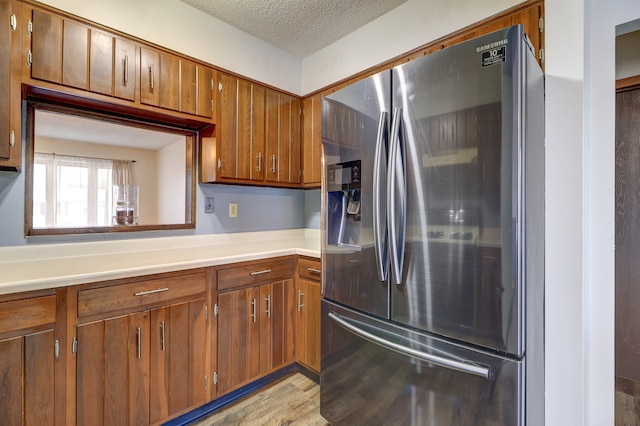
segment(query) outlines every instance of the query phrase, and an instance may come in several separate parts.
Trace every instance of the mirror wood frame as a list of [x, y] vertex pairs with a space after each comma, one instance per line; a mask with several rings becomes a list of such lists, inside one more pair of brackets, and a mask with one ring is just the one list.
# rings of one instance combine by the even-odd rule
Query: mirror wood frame
[[[78, 105], [70, 105], [47, 99], [27, 97], [24, 103], [25, 129], [25, 236], [89, 234], [189, 229], [194, 229], [196, 220], [196, 198], [195, 194], [196, 180], [196, 149], [198, 137], [198, 131], [175, 124], [163, 122], [148, 121], [134, 116], [125, 115]], [[120, 226], [66, 227], [33, 228], [34, 135], [35, 131], [35, 110], [60, 113], [85, 118], [98, 120], [145, 129], [168, 132], [183, 135], [186, 141], [185, 176], [185, 223]]]

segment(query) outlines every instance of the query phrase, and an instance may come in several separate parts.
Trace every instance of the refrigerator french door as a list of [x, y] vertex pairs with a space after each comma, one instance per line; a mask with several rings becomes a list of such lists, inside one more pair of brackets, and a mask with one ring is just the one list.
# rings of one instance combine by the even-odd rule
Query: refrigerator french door
[[[543, 155], [543, 76], [521, 27], [515, 26], [434, 53], [361, 81], [324, 98], [322, 135], [325, 159], [323, 247], [323, 287], [321, 393], [321, 413], [334, 425], [351, 423], [374, 402], [377, 414], [366, 424], [452, 424], [536, 424], [543, 416]], [[378, 408], [386, 406], [393, 408], [384, 422]]]

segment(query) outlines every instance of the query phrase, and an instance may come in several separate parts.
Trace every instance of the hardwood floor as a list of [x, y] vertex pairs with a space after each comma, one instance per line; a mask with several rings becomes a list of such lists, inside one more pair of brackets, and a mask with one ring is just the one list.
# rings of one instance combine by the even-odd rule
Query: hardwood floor
[[634, 426], [640, 424], [640, 383], [623, 377], [616, 376], [615, 381], [615, 426]]
[[277, 425], [324, 426], [329, 425], [319, 413], [320, 399], [320, 390], [319, 385], [302, 374], [295, 373], [246, 398], [239, 401], [214, 413], [209, 416], [194, 423], [190, 426], [244, 425], [258, 426], [263, 425]]

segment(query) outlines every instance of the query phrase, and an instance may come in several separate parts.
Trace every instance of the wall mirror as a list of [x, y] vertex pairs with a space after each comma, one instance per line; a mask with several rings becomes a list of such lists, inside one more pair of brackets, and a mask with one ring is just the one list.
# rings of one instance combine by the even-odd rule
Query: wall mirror
[[193, 165], [195, 160], [194, 143], [197, 133], [190, 131], [39, 102], [27, 101], [25, 231], [26, 236], [138, 231], [195, 228], [194, 196], [195, 174]]

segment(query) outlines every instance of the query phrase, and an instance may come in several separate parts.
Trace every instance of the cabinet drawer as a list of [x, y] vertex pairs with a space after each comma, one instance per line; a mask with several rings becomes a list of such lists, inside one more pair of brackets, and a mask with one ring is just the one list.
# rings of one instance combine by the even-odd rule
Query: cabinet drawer
[[217, 270], [217, 282], [218, 290], [230, 289], [245, 286], [266, 282], [270, 282], [293, 278], [293, 259], [285, 259], [283, 260], [276, 260], [265, 262], [258, 262], [242, 263], [235, 266], [224, 267]]
[[298, 258], [298, 275], [300, 278], [304, 278], [315, 281], [320, 281], [321, 275], [321, 264], [319, 260], [315, 260], [304, 258]]
[[159, 279], [153, 279], [106, 287], [78, 291], [78, 317], [142, 307], [187, 297], [204, 297], [206, 280], [204, 271]]
[[0, 333], [4, 333], [49, 324], [54, 323], [56, 319], [56, 295], [37, 297], [0, 303]]

